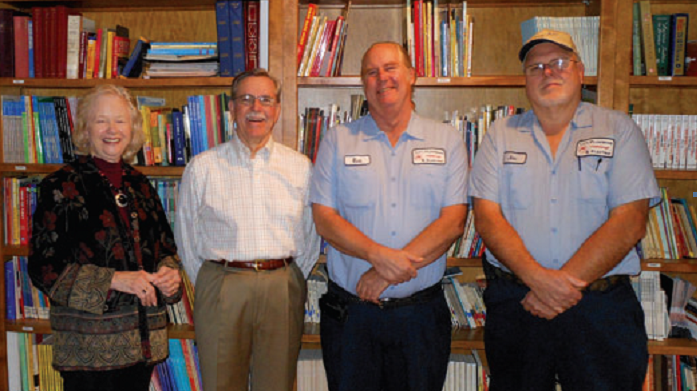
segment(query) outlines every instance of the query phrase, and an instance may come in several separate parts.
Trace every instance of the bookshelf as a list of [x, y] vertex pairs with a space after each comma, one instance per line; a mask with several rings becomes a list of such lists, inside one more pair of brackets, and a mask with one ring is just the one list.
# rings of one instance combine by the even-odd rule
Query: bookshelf
[[[697, 78], [675, 77], [671, 79], [631, 75], [631, 12], [633, 0], [468, 0], [468, 11], [474, 18], [472, 77], [418, 78], [415, 93], [416, 110], [423, 116], [442, 119], [443, 111], [463, 110], [488, 104], [528, 107], [517, 51], [521, 45], [520, 23], [535, 16], [600, 16], [599, 75], [585, 78], [585, 86], [598, 92], [598, 105], [625, 111], [632, 102], [636, 113], [697, 114]], [[403, 42], [405, 0], [352, 0], [349, 18], [350, 27], [341, 77], [296, 77], [296, 48], [299, 31], [307, 11], [308, 0], [272, 0], [270, 4], [270, 72], [281, 80], [283, 87], [281, 118], [274, 131], [274, 138], [288, 146], [296, 146], [297, 116], [305, 107], [324, 107], [332, 101], [347, 109], [350, 94], [363, 92], [358, 74], [361, 54], [373, 42], [384, 40]], [[121, 24], [129, 28], [132, 39], [140, 36], [163, 41], [216, 41], [215, 0], [70, 0], [61, 2], [22, 0], [0, 1], [0, 7], [27, 10], [34, 6], [48, 6], [62, 3], [94, 20], [98, 28]], [[0, 78], [0, 94], [63, 95], [80, 95], [87, 89], [99, 84], [112, 83], [129, 88], [133, 94], [166, 98], [168, 107], [183, 105], [188, 95], [221, 93], [229, 90], [232, 78], [201, 78], [86, 80]], [[0, 391], [8, 388], [5, 341], [5, 331], [50, 333], [48, 321], [5, 321], [5, 301], [0, 299], [0, 380]], [[656, 174], [661, 183], [692, 202], [692, 191], [697, 189], [697, 172], [658, 170]], [[697, 276], [697, 260], [645, 260], [642, 269]], [[681, 340], [650, 341], [649, 349], [652, 354], [697, 354], [697, 342]], [[56, 170], [59, 165], [8, 164], [0, 157], [0, 176], [43, 175]], [[691, 0], [654, 0], [651, 6], [662, 13], [689, 12], [693, 23], [697, 18], [697, 5]], [[453, 349], [484, 349], [482, 330], [454, 331]], [[346, 5], [347, 0], [319, 0], [319, 13], [335, 19]], [[448, 259], [448, 265], [467, 269], [468, 274], [481, 274], [481, 261], [477, 259]], [[149, 176], [182, 176], [183, 167], [141, 167], [142, 172]], [[28, 255], [28, 248], [15, 246], [0, 246], [0, 258], [5, 261], [15, 255]], [[193, 338], [194, 332], [191, 326], [171, 325], [170, 338]], [[308, 329], [303, 338], [304, 347], [319, 348], [319, 331]], [[697, 28], [688, 29], [691, 39], [697, 39]], [[4, 292], [4, 279], [0, 279], [0, 292]], [[440, 0], [442, 5], [458, 1]]]

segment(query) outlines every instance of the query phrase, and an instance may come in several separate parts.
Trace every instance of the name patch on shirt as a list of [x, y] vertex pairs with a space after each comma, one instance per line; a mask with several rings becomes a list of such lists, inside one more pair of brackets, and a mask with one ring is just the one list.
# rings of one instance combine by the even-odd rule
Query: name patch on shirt
[[578, 157], [589, 156], [612, 157], [614, 156], [614, 146], [615, 140], [610, 138], [594, 138], [578, 141], [576, 155]]
[[345, 166], [362, 166], [369, 165], [371, 161], [371, 159], [369, 155], [349, 155], [344, 157], [344, 162]]
[[525, 164], [527, 160], [527, 153], [523, 152], [506, 151], [505, 153], [504, 151], [503, 163], [506, 164]]
[[412, 152], [413, 164], [446, 164], [446, 153], [444, 149], [438, 148], [420, 148], [418, 149], [413, 149]]

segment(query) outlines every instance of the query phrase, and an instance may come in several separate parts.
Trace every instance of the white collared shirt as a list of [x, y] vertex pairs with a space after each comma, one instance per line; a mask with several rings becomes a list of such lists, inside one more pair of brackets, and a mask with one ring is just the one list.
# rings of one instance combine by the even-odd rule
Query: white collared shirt
[[311, 163], [305, 156], [271, 139], [256, 154], [255, 159], [250, 159], [250, 151], [235, 134], [232, 140], [198, 155], [189, 162], [182, 177], [177, 208], [175, 235], [180, 257], [191, 280], [195, 282], [199, 268], [205, 260], [214, 259], [240, 260], [294, 258], [306, 278], [317, 259], [319, 251], [319, 238], [315, 230], [308, 198], [311, 175]]

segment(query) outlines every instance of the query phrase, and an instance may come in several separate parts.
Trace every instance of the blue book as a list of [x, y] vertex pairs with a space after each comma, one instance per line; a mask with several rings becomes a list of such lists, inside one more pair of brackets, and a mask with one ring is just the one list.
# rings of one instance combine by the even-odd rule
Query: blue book
[[33, 27], [33, 21], [29, 18], [28, 25], [28, 58], [29, 78], [35, 78], [34, 50]]
[[198, 111], [197, 106], [197, 100], [196, 96], [188, 96], [188, 109], [190, 128], [191, 155], [192, 157], [197, 155], [200, 151], [198, 132], [199, 132], [197, 122]]
[[232, 76], [235, 76], [245, 71], [246, 66], [245, 57], [245, 43], [243, 1], [229, 1], [230, 23], [231, 48], [232, 56]]
[[184, 47], [188, 48], [191, 47], [214, 48], [217, 46], [216, 42], [184, 42], [180, 41], [170, 42], [159, 41], [155, 42], [150, 43], [151, 48], [155, 49], [168, 48], [180, 48]]
[[184, 358], [180, 340], [174, 339], [169, 339], [170, 358], [178, 391], [191, 391], [190, 383], [187, 376], [185, 360]]
[[201, 143], [201, 152], [205, 151], [209, 149], [209, 142], [207, 132], [207, 125], [208, 119], [206, 115], [205, 102], [206, 96], [202, 95], [197, 95], [198, 103], [198, 123], [200, 131]]
[[45, 103], [46, 107], [51, 134], [51, 139], [53, 150], [53, 163], [64, 163], [63, 159], [63, 155], [62, 148], [60, 142], [60, 138], [58, 122], [55, 109], [53, 98], [49, 98], [50, 100]]
[[220, 69], [219, 67], [220, 76], [225, 77], [232, 77], [232, 62], [231, 43], [229, 18], [229, 4], [227, 0], [223, 0], [216, 2], [216, 12], [217, 32]]
[[173, 391], [171, 384], [171, 379], [169, 378], [169, 374], [167, 370], [168, 364], [171, 359], [172, 358], [168, 358], [167, 360], [157, 365], [156, 368], [158, 377], [162, 390], [163, 391]]
[[6, 319], [11, 320], [17, 320], [16, 311], [16, 302], [14, 280], [15, 273], [14, 266], [14, 262], [4, 262], [5, 276], [5, 292], [6, 314]]
[[147, 51], [148, 55], [174, 55], [178, 56], [199, 55], [217, 55], [217, 48], [168, 48], [154, 49], [152, 48]]
[[37, 318], [37, 312], [34, 306], [33, 299], [32, 290], [32, 286], [30, 282], [27, 267], [27, 261], [26, 257], [18, 257], [18, 261], [20, 269], [22, 291], [22, 295], [24, 302], [25, 318], [29, 318], [33, 319]]
[[183, 166], [186, 164], [185, 153], [185, 143], [183, 123], [183, 116], [180, 110], [173, 110], [172, 114], [174, 146], [174, 165], [179, 166]]
[[37, 163], [41, 164], [46, 163], [45, 157], [43, 137], [42, 128], [41, 130], [40, 111], [37, 96], [28, 96], [25, 98], [33, 100], [32, 101], [34, 120], [35, 145], [37, 156]]
[[134, 49], [131, 54], [128, 61], [124, 67], [122, 71], [122, 76], [127, 77], [131, 77], [138, 78], [142, 72], [143, 60], [144, 55], [149, 47], [149, 41], [141, 37], [136, 43]]

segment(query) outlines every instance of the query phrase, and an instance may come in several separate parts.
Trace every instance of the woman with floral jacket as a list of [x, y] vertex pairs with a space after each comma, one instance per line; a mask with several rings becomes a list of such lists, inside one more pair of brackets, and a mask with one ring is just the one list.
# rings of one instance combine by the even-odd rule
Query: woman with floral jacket
[[171, 229], [157, 194], [147, 178], [123, 160], [129, 161], [143, 144], [142, 119], [128, 92], [120, 87], [105, 85], [92, 89], [79, 103], [77, 128], [72, 138], [80, 157], [43, 179], [39, 187], [38, 202], [34, 215], [29, 260], [29, 273], [35, 286], [51, 299], [50, 321], [53, 334], [53, 366], [62, 373], [65, 390], [148, 390], [154, 364], [167, 359], [168, 351], [166, 304], [177, 302], [181, 297], [180, 263]]

